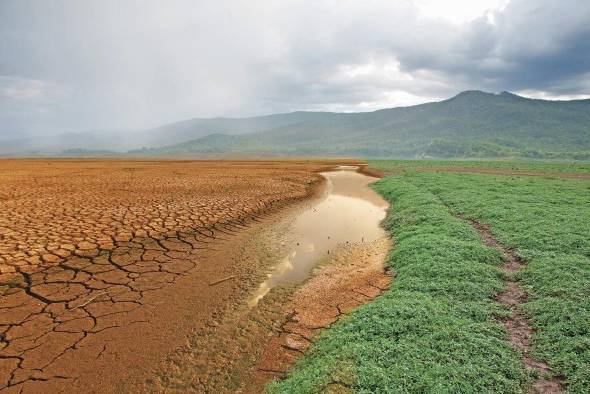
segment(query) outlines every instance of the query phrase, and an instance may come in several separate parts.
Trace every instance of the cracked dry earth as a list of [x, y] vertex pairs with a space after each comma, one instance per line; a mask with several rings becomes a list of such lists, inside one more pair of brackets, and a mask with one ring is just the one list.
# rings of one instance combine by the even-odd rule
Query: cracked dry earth
[[[37, 160], [2, 160], [0, 164], [0, 393], [95, 392], [129, 392], [147, 380], [162, 357], [182, 344], [187, 332], [203, 326], [243, 290], [241, 277], [248, 274], [252, 268], [238, 265], [232, 258], [232, 242], [263, 216], [288, 202], [306, 198], [318, 179], [314, 171], [326, 169], [327, 163], [287, 162], [249, 162]], [[238, 273], [237, 278], [210, 287], [218, 278]]]

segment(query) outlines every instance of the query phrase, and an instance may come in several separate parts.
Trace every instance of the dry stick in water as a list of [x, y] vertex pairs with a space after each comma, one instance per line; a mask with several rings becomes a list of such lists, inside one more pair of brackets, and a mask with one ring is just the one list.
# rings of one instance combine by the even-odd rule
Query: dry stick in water
[[227, 277], [226, 277], [209, 283], [209, 286], [212, 286], [226, 281], [232, 279], [236, 277], [236, 275], [232, 275]]

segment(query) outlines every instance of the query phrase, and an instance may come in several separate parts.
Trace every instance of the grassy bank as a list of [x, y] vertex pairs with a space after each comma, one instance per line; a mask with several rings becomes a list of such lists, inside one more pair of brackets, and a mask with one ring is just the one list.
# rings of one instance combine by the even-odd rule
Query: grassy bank
[[422, 190], [428, 190], [436, 195], [453, 210], [464, 214], [490, 226], [492, 232], [499, 241], [511, 248], [529, 264], [519, 276], [523, 287], [528, 294], [528, 300], [523, 306], [536, 332], [533, 338], [534, 357], [546, 361], [557, 374], [564, 377], [569, 392], [586, 393], [590, 391], [590, 181], [551, 178], [495, 176], [485, 175], [416, 173], [405, 178]]
[[394, 236], [396, 244], [386, 263], [396, 276], [388, 291], [371, 303], [359, 308], [324, 333], [284, 381], [270, 383], [267, 390], [272, 393], [315, 393], [337, 388], [364, 393], [387, 392], [438, 392], [489, 393], [494, 392], [515, 393], [522, 392], [529, 378], [523, 368], [518, 355], [507, 343], [504, 330], [493, 320], [493, 315], [505, 313], [490, 297], [503, 288], [503, 283], [498, 266], [502, 260], [497, 252], [484, 246], [476, 233], [469, 225], [453, 217], [446, 206], [426, 188], [414, 185], [405, 177], [391, 177], [379, 181], [374, 187], [393, 204], [383, 226]]
[[551, 161], [527, 160], [514, 161], [514, 160], [499, 160], [374, 160], [370, 161], [370, 167], [388, 174], [398, 174], [408, 171], [424, 171], [428, 172], [437, 171], [475, 171], [518, 172], [534, 172], [563, 174], [567, 173], [571, 174], [590, 175], [590, 161], [584, 161], [567, 162]]

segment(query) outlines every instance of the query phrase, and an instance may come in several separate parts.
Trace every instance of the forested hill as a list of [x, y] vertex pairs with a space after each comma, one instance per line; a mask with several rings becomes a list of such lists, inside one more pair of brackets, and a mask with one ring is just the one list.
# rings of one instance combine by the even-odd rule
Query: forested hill
[[105, 154], [166, 155], [201, 156], [205, 154], [230, 155], [356, 156], [361, 157], [405, 158], [438, 157], [442, 158], [481, 157], [509, 157], [590, 159], [590, 100], [553, 101], [524, 98], [507, 92], [496, 94], [477, 91], [465, 91], [447, 100], [419, 105], [359, 113], [299, 112], [246, 118], [190, 119], [146, 130], [124, 131], [98, 131], [78, 133], [67, 133], [50, 137], [33, 137], [0, 141], [0, 155], [40, 154], [91, 155], [101, 152]]
[[[408, 107], [387, 109], [366, 113], [321, 113], [299, 112], [273, 116], [273, 122], [268, 122], [268, 126], [239, 135], [211, 126], [212, 134], [181, 143], [143, 151], [166, 154], [188, 153], [279, 154], [306, 155], [347, 155], [385, 157], [499, 157], [503, 156], [590, 159], [590, 100], [556, 101], [529, 99], [506, 92], [495, 94], [478, 91], [465, 91], [448, 100]], [[250, 117], [242, 122], [256, 123]], [[233, 120], [234, 125], [240, 125], [240, 120]]]

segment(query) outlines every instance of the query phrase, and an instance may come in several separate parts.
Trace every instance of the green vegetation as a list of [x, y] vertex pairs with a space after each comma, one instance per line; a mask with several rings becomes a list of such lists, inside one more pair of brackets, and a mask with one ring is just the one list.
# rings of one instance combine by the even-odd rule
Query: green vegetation
[[[177, 136], [187, 136], [187, 142], [137, 152], [154, 154], [199, 153], [318, 155], [340, 155], [370, 157], [424, 158], [429, 157], [452, 158], [469, 157], [502, 158], [500, 157], [590, 159], [590, 100], [552, 101], [527, 99], [510, 93], [493, 94], [469, 90], [445, 101], [408, 107], [388, 109], [365, 113], [347, 113], [299, 112], [247, 119], [219, 119], [186, 121], [158, 129], [173, 137], [170, 141], [178, 141]], [[206, 136], [214, 133], [237, 134], [226, 138]]]
[[569, 393], [590, 393], [590, 225], [590, 181], [582, 179], [451, 173], [415, 170], [446, 166], [451, 169], [471, 168], [588, 173], [589, 164], [522, 162], [458, 162], [378, 161], [371, 164], [388, 173], [398, 174], [378, 181], [373, 187], [393, 204], [384, 225], [395, 239], [395, 247], [390, 254], [387, 265], [396, 275], [388, 291], [371, 303], [361, 307], [323, 333], [307, 354], [293, 369], [285, 380], [271, 383], [267, 389], [273, 393], [312, 393], [324, 391], [334, 384], [340, 384], [351, 391], [363, 393], [384, 392], [525, 392], [532, 378], [524, 371], [519, 355], [511, 349], [506, 340], [506, 334], [492, 317], [506, 312], [501, 306], [491, 301], [491, 295], [503, 288], [502, 276], [496, 266], [502, 260], [495, 250], [484, 247], [472, 228], [453, 214], [459, 213], [489, 226], [493, 235], [504, 245], [514, 250], [529, 265], [516, 277], [529, 296], [522, 307], [535, 331], [533, 339], [533, 356], [548, 363], [556, 375], [564, 379]]
[[369, 160], [370, 168], [378, 170], [383, 172], [387, 175], [394, 174], [399, 174], [406, 171], [455, 171], [459, 172], [463, 171], [468, 172], [487, 171], [491, 172], [538, 173], [548, 174], [553, 173], [590, 174], [590, 161], [573, 161], [569, 162], [557, 161], [521, 160], [517, 161], [511, 160]]
[[411, 174], [412, 183], [418, 187], [432, 191], [453, 210], [464, 214], [490, 226], [493, 234], [500, 242], [516, 251], [530, 265], [518, 276], [529, 296], [523, 307], [529, 316], [536, 333], [533, 338], [534, 353], [536, 357], [547, 361], [557, 374], [564, 376], [570, 392], [586, 393], [590, 391], [590, 181], [540, 178], [536, 177], [506, 177], [459, 174], [431, 174]]
[[554, 101], [529, 99], [506, 92], [495, 94], [478, 91], [467, 91], [447, 100], [419, 105], [359, 113], [297, 112], [247, 118], [190, 119], [147, 130], [125, 133], [110, 131], [67, 133], [53, 137], [30, 137], [1, 142], [0, 155], [30, 153], [56, 153], [66, 149], [110, 150], [140, 155], [221, 155], [249, 155], [348, 156], [383, 158], [509, 158], [590, 160], [590, 100]]
[[504, 332], [491, 316], [505, 312], [490, 297], [504, 286], [498, 266], [501, 261], [499, 253], [482, 245], [478, 235], [469, 225], [453, 217], [432, 193], [417, 187], [403, 179], [391, 177], [380, 181], [374, 186], [382, 195], [393, 203], [384, 225], [395, 238], [396, 245], [389, 257], [387, 264], [396, 274], [389, 290], [371, 303], [359, 308], [324, 333], [286, 379], [268, 386], [269, 392], [292, 393], [318, 393], [336, 383], [360, 393], [391, 392], [458, 392], [489, 393], [494, 392], [515, 393], [522, 392], [529, 378], [523, 369], [519, 356], [507, 343]]

